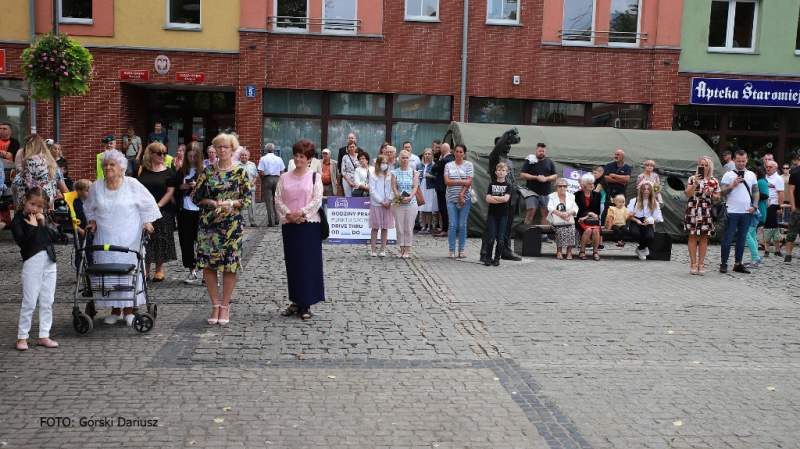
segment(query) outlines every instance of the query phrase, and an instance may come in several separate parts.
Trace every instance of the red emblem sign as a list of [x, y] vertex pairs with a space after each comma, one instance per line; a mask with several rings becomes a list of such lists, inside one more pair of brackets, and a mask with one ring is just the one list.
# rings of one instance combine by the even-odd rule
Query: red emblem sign
[[185, 72], [176, 72], [176, 81], [193, 82], [201, 82], [205, 81], [205, 73]]
[[0, 49], [0, 74], [6, 74], [6, 53], [5, 49]]
[[149, 71], [145, 70], [119, 70], [119, 80], [149, 80]]

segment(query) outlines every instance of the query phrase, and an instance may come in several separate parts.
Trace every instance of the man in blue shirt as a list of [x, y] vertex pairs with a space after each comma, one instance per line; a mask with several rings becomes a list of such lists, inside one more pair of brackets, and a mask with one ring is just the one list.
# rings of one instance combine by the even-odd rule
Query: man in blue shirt
[[148, 138], [148, 144], [153, 142], [157, 140], [161, 142], [165, 147], [169, 148], [168, 143], [168, 139], [166, 130], [163, 130], [161, 122], [156, 122], [154, 126], [154, 132], [149, 133]]
[[606, 206], [603, 211], [601, 219], [601, 223], [605, 222], [606, 212], [612, 203], [613, 198], [619, 194], [625, 195], [626, 191], [626, 187], [631, 177], [632, 170], [630, 166], [624, 163], [625, 155], [623, 149], [617, 149], [614, 154], [614, 161], [607, 164], [604, 168], [604, 172], [603, 177], [607, 183], [608, 189], [606, 197]]

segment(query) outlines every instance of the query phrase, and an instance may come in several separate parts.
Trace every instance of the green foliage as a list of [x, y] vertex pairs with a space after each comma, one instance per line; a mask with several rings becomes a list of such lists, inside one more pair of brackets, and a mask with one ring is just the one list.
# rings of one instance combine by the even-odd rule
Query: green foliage
[[25, 79], [26, 83], [34, 87], [33, 99], [40, 100], [51, 100], [55, 97], [56, 88], [60, 88], [60, 94], [67, 96], [87, 94], [89, 88], [89, 84], [94, 73], [92, 56], [86, 48], [65, 34], [55, 35], [53, 31], [24, 51], [21, 56]]

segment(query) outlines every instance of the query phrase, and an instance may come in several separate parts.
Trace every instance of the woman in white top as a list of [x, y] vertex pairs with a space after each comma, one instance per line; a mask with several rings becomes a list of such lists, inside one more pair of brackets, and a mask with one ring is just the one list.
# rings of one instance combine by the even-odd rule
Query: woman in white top
[[[370, 178], [370, 202], [369, 225], [371, 229], [371, 256], [374, 257], [378, 256], [382, 257], [386, 256], [385, 248], [388, 237], [388, 229], [394, 228], [394, 221], [391, 209], [391, 202], [393, 197], [392, 178], [385, 156], [381, 154], [376, 157], [374, 173]], [[380, 253], [376, 253], [376, 243], [377, 235], [379, 228], [381, 231], [381, 249]]]
[[357, 159], [357, 147], [355, 143], [350, 143], [347, 147], [347, 154], [343, 157], [341, 167], [343, 192], [345, 197], [352, 197], [352, 190], [356, 188], [355, 177], [355, 173], [356, 169], [359, 165]]
[[446, 188], [446, 200], [449, 219], [448, 234], [449, 258], [454, 259], [455, 253], [456, 235], [458, 235], [458, 258], [466, 258], [464, 251], [466, 241], [467, 221], [472, 201], [470, 190], [474, 174], [474, 168], [472, 163], [466, 160], [466, 144], [457, 144], [453, 152], [455, 161], [445, 164], [444, 176]]
[[358, 152], [358, 158], [359, 166], [355, 172], [355, 189], [361, 189], [365, 194], [362, 196], [368, 196], [369, 192], [369, 181], [370, 177], [369, 160], [369, 155], [365, 152]]
[[652, 185], [649, 181], [644, 180], [639, 184], [637, 197], [631, 200], [628, 205], [629, 219], [632, 223], [630, 227], [630, 236], [639, 243], [635, 251], [640, 260], [645, 260], [649, 252], [649, 247], [654, 240], [654, 236], [656, 223], [663, 222], [663, 218]]
[[562, 254], [562, 248], [566, 246], [566, 259], [571, 261], [573, 247], [577, 244], [575, 225], [575, 217], [578, 213], [578, 206], [575, 200], [575, 195], [567, 193], [567, 187], [568, 183], [566, 178], [559, 178], [556, 182], [556, 191], [550, 194], [547, 207], [548, 211], [548, 219], [555, 229], [556, 237], [557, 259], [561, 260], [565, 257]]
[[420, 175], [420, 187], [423, 192], [425, 203], [419, 209], [421, 213], [421, 227], [420, 234], [431, 234], [433, 225], [433, 213], [438, 211], [438, 204], [435, 186], [435, 176], [431, 172], [433, 164], [433, 153], [431, 148], [426, 148], [423, 153], [421, 162], [417, 165], [416, 169]]

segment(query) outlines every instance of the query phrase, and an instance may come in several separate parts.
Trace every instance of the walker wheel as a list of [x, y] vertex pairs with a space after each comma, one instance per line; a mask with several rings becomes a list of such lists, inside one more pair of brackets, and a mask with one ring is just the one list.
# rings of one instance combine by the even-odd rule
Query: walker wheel
[[147, 305], [147, 313], [153, 316], [153, 320], [157, 319], [157, 304], [153, 304], [149, 303]]
[[143, 313], [139, 317], [135, 317], [132, 326], [135, 331], [140, 334], [144, 334], [149, 332], [153, 329], [154, 325], [154, 318], [148, 313]]
[[93, 329], [93, 320], [87, 315], [81, 312], [77, 317], [73, 318], [73, 327], [76, 332], [79, 336], [86, 336], [92, 333]]
[[95, 319], [94, 318], [97, 314], [94, 301], [92, 300], [91, 300], [86, 304], [85, 309], [85, 314], [89, 316], [91, 319]]

